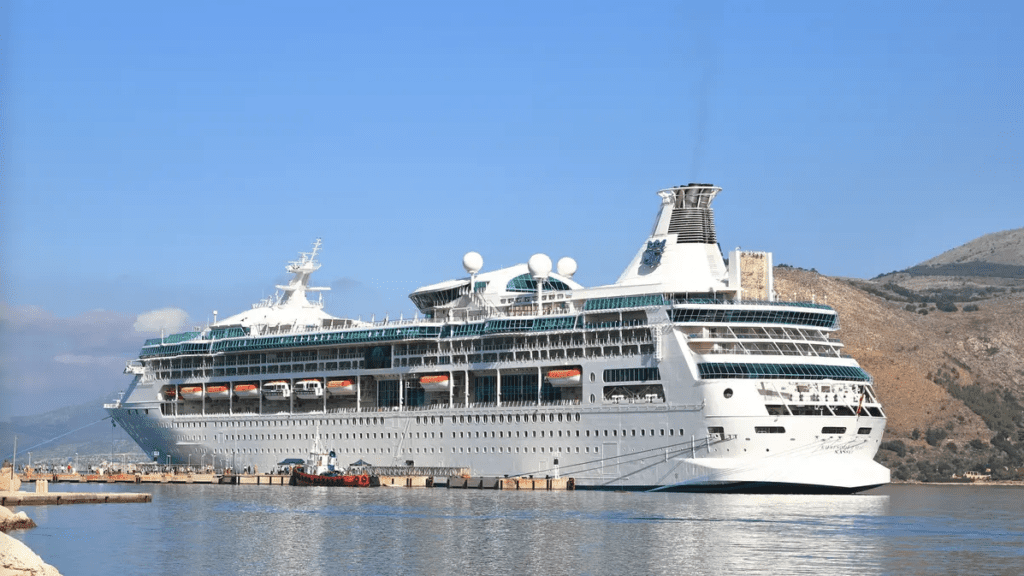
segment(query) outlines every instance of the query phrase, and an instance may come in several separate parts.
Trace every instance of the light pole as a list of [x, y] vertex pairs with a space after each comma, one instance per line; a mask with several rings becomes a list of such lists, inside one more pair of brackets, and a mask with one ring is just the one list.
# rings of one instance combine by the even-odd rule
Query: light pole
[[77, 474], [79, 470], [79, 456], [77, 452], [75, 454], [75, 473]]
[[188, 456], [189, 459], [188, 462], [189, 469], [191, 470], [191, 459], [192, 455], [191, 452]]

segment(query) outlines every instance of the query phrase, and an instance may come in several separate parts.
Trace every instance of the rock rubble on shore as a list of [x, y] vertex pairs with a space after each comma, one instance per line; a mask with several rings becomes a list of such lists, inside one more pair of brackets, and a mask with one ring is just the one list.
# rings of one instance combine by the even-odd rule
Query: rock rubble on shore
[[15, 513], [6, 507], [0, 506], [0, 576], [60, 576], [58, 570], [52, 566], [45, 563], [42, 559], [23, 543], [5, 533], [9, 530], [35, 527], [35, 523], [23, 512]]

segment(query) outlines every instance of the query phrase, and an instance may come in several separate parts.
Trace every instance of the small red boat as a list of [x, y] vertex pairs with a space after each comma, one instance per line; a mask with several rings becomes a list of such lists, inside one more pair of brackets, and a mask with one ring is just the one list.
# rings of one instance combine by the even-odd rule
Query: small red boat
[[305, 472], [303, 466], [296, 466], [293, 470], [293, 476], [296, 485], [305, 486], [333, 486], [356, 487], [369, 487], [371, 484], [371, 478], [368, 474], [352, 475], [342, 474], [338, 472], [322, 474], [309, 474]]
[[309, 457], [304, 465], [298, 465], [293, 468], [292, 475], [295, 485], [306, 486], [328, 486], [369, 487], [372, 483], [371, 476], [365, 473], [357, 474], [347, 474], [338, 468], [336, 455], [333, 450], [328, 451], [322, 446], [318, 434], [314, 441]]

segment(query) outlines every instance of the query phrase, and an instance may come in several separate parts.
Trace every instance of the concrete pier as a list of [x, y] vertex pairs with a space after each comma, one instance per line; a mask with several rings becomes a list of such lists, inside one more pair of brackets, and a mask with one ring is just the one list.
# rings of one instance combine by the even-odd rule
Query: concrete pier
[[9, 507], [18, 506], [75, 504], [108, 503], [143, 503], [152, 501], [152, 495], [147, 493], [82, 493], [60, 492], [31, 493], [27, 492], [0, 492], [0, 505]]
[[[410, 488], [444, 486], [455, 489], [554, 491], [575, 490], [574, 478], [472, 477], [467, 474], [456, 476], [441, 476], [422, 474], [426, 469], [410, 469], [411, 474], [401, 467], [385, 469], [386, 474], [371, 474], [372, 478], [379, 479], [370, 486], [399, 487]], [[37, 492], [40, 492], [40, 484], [66, 482], [84, 483], [101, 482], [142, 483], [209, 484], [280, 486], [291, 485], [291, 474], [251, 474], [178, 472], [180, 473], [145, 473], [94, 475], [72, 474], [22, 475], [21, 480], [25, 482], [37, 482]]]

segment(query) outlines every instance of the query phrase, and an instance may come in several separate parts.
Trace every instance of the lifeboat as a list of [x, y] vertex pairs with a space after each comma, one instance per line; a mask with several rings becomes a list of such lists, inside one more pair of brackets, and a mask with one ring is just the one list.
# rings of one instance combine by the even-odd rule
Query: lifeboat
[[447, 391], [450, 386], [450, 378], [446, 375], [428, 375], [420, 378], [420, 384], [423, 389], [428, 392], [434, 392]]
[[581, 383], [581, 374], [580, 370], [574, 369], [560, 369], [556, 370], [552, 370], [547, 373], [547, 378], [550, 384], [555, 387], [560, 387], [579, 386]]
[[230, 390], [228, 386], [220, 385], [215, 386], [208, 386], [206, 393], [209, 398], [215, 400], [227, 400], [230, 396]]
[[291, 389], [289, 383], [286, 381], [273, 381], [265, 384], [263, 388], [263, 393], [265, 398], [270, 401], [285, 401], [289, 399], [291, 394]]
[[315, 379], [304, 379], [296, 382], [294, 391], [297, 398], [306, 400], [315, 399], [320, 399], [323, 395], [323, 390], [322, 381]]
[[196, 386], [190, 386], [186, 387], [182, 387], [180, 391], [182, 397], [186, 400], [201, 401], [204, 397], [204, 392], [202, 387]]
[[168, 402], [178, 402], [182, 401], [177, 392], [176, 388], [172, 387], [164, 391], [163, 394], [164, 400]]
[[259, 397], [260, 393], [257, 386], [254, 384], [238, 384], [234, 386], [234, 392], [238, 397], [240, 399], [255, 399]]
[[327, 386], [327, 393], [331, 396], [356, 395], [356, 389], [354, 381], [345, 379], [347, 380], [336, 380], [328, 381]]

